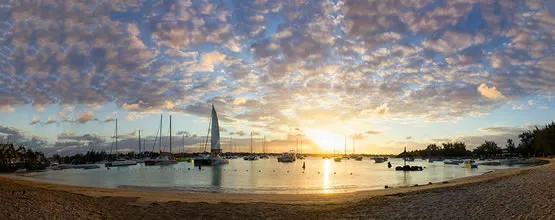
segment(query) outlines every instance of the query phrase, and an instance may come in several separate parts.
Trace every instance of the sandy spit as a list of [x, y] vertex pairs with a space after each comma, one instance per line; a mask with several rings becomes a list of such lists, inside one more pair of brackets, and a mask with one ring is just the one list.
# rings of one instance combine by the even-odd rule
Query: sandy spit
[[184, 219], [339, 219], [501, 219], [521, 218], [526, 219], [555, 219], [555, 169], [551, 159], [549, 164], [533, 167], [502, 170], [477, 176], [458, 179], [447, 183], [434, 183], [430, 185], [348, 193], [326, 194], [293, 194], [289, 195], [277, 194], [246, 194], [167, 192], [140, 190], [95, 188], [50, 184], [6, 177], [0, 177], [0, 219]]

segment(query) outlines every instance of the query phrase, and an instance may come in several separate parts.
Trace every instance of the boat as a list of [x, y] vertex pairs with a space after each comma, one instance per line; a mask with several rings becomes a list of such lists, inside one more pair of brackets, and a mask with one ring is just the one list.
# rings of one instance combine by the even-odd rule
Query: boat
[[[134, 160], [129, 160], [125, 158], [118, 158], [114, 161], [109, 161], [104, 164], [105, 167], [122, 166], [128, 166], [135, 165], [138, 163]], [[116, 155], [118, 155], [117, 151], [118, 141], [118, 121], [116, 118], [115, 123], [115, 149]]]
[[356, 156], [353, 158], [357, 161], [362, 161], [363, 159], [363, 157], [361, 156]]
[[444, 164], [449, 165], [458, 165], [464, 162], [461, 160], [446, 160], [445, 159]]
[[443, 159], [437, 158], [429, 158], [428, 161], [429, 163], [438, 162], [445, 161]]
[[[394, 169], [397, 171], [423, 171], [423, 167], [419, 166], [411, 166], [406, 164], [407, 161], [414, 161], [414, 158], [410, 158], [404, 157], [403, 159], [404, 165], [402, 166], [398, 166]], [[406, 148], [405, 146], [403, 155], [406, 155]], [[388, 168], [390, 164], [388, 162]], [[413, 160], [410, 160], [411, 159]]]
[[20, 168], [22, 169], [18, 169], [14, 172], [17, 173], [26, 173], [27, 171], [27, 169], [25, 168]]
[[478, 168], [478, 164], [476, 164], [471, 160], [468, 160], [464, 161], [464, 164], [465, 168]]
[[224, 157], [226, 159], [238, 159], [238, 156], [236, 155], [229, 155]]
[[162, 135], [162, 116], [161, 114], [160, 123], [160, 130], [159, 151], [159, 156], [155, 158], [150, 158], [144, 161], [145, 165], [145, 166], [164, 165], [169, 165], [176, 164], [178, 163], [174, 156], [171, 152], [172, 152], [172, 145], [171, 118], [171, 114], [170, 117], [170, 121], [169, 126], [170, 124], [170, 131], [169, 129], [170, 134], [169, 143], [170, 148], [170, 152], [162, 152], [162, 148], [161, 143], [162, 143], [161, 139]]
[[124, 159], [125, 158], [121, 158], [114, 161], [108, 162], [104, 165], [107, 167], [125, 166], [136, 165], [137, 163], [137, 161]]
[[[210, 166], [215, 166], [227, 164], [230, 162], [226, 159], [220, 156], [221, 152], [220, 135], [220, 131], [218, 119], [216, 111], [213, 104], [212, 107], [210, 125], [208, 131], [208, 135], [209, 133], [211, 138], [210, 141], [210, 150], [211, 150], [209, 155], [204, 155], [200, 157], [194, 159], [194, 165], [197, 166], [203, 165]], [[207, 134], [206, 145], [209, 137]]]
[[283, 153], [277, 158], [278, 162], [292, 162], [296, 161], [296, 154], [293, 152], [285, 152]]
[[334, 162], [341, 162], [342, 158], [340, 157], [336, 157], [335, 159], [334, 157]]
[[78, 164], [76, 165], [71, 165], [71, 168], [76, 169], [96, 169], [101, 167], [96, 164]]
[[265, 137], [264, 135], [263, 142], [263, 147], [262, 145], [263, 150], [263, 154], [262, 154], [258, 157], [261, 159], [269, 159], [269, 155], [266, 152], [266, 144]]
[[351, 158], [347, 155], [346, 151], [347, 153], [346, 149], [347, 151], [347, 138], [345, 135], [344, 148], [344, 155], [342, 159], [347, 159], [347, 160]]
[[406, 157], [402, 159], [405, 161], [410, 162], [414, 162], [415, 158], [410, 158], [412, 157], [408, 158], [410, 157]]
[[297, 155], [297, 159], [302, 160], [306, 159], [305, 158], [305, 156], [301, 155]]
[[375, 157], [371, 158], [376, 162], [374, 163], [384, 163], [387, 159], [383, 157]]

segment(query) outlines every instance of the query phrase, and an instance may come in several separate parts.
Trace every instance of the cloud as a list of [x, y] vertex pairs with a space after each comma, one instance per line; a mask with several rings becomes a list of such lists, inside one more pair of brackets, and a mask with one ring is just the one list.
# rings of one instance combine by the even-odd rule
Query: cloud
[[372, 130], [367, 130], [369, 131], [364, 132], [369, 135], [374, 135], [381, 134], [384, 132]]
[[528, 129], [516, 127], [507, 127], [499, 126], [497, 127], [488, 127], [480, 128], [479, 130], [487, 133], [494, 134], [513, 133], [521, 133]]
[[33, 125], [41, 123], [40, 122], [39, 118], [38, 117], [38, 116], [34, 117], [33, 117], [30, 123], [30, 125]]
[[48, 125], [48, 124], [52, 124], [56, 123], [56, 120], [51, 117], [48, 117], [48, 119], [45, 124]]
[[107, 116], [103, 122], [106, 123], [112, 122], [116, 120], [116, 119], [111, 116]]
[[480, 94], [485, 97], [490, 99], [497, 100], [505, 99], [505, 96], [494, 87], [488, 87], [486, 84], [482, 83], [477, 89]]
[[81, 113], [81, 114], [75, 121], [76, 123], [83, 124], [96, 119], [93, 116], [93, 114], [90, 110], [89, 112]]
[[[39, 111], [41, 106], [60, 105], [70, 107], [84, 105], [94, 108], [110, 102], [128, 111], [126, 118], [132, 120], [165, 110], [207, 117], [210, 111], [207, 103], [217, 103], [219, 115], [224, 122], [239, 122], [247, 126], [260, 126], [276, 132], [288, 133], [288, 127], [304, 126], [317, 116], [327, 119], [317, 124], [324, 126], [342, 121], [355, 121], [371, 117], [414, 118], [431, 121], [453, 121], [469, 116], [485, 114], [502, 106], [503, 101], [555, 93], [553, 45], [553, 10], [550, 4], [504, 1], [423, 1], [250, 1], [228, 4], [216, 1], [166, 1], [162, 4], [139, 4], [116, 1], [80, 1], [70, 0], [61, 5], [58, 1], [17, 2], [3, 9], [6, 16], [0, 17], [1, 30], [0, 69], [3, 78], [0, 88], [0, 111], [12, 111], [19, 106], [32, 105]], [[83, 123], [95, 120], [92, 113], [75, 114], [70, 109], [60, 109], [57, 122]]]
[[15, 111], [15, 109], [8, 105], [3, 105], [5, 106], [0, 106], [0, 113], [11, 112]]

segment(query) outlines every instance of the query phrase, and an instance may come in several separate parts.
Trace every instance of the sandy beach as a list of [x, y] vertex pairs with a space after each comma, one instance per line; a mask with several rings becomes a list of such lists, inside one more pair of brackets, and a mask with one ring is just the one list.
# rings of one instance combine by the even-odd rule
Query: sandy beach
[[295, 194], [291, 195], [275, 194], [240, 194], [167, 192], [140, 190], [94, 188], [51, 184], [0, 176], [0, 219], [34, 219], [38, 218], [55, 219], [203, 219], [211, 218], [226, 219], [252, 219], [256, 218], [281, 219], [335, 219], [339, 218], [390, 219], [498, 219], [503, 218], [546, 219], [555, 218], [555, 169], [551, 159], [549, 164], [533, 167], [509, 169], [455, 180], [445, 183], [350, 193], [324, 194]]

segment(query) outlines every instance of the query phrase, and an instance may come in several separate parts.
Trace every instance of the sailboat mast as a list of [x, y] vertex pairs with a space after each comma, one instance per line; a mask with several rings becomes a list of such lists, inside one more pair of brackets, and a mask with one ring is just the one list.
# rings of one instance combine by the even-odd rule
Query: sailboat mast
[[250, 137], [251, 135], [250, 140], [250, 152], [252, 155], [253, 149], [253, 142], [252, 138], [253, 134], [251, 130], [251, 134]]
[[138, 153], [140, 154], [141, 150], [141, 141], [140, 130], [138, 131], [139, 133], [138, 132], [139, 140], [139, 149]]
[[206, 151], [207, 145], [208, 145], [208, 141], [211, 129], [212, 119], [213, 118], [210, 118], [209, 123], [207, 135], [204, 143], [202, 144], [205, 144], [201, 147], [204, 148], [201, 150]]
[[118, 138], [117, 137], [118, 135], [117, 130], [118, 132], [117, 120], [116, 118], [115, 135], [115, 146], [116, 158], [118, 154], [117, 151]]
[[265, 135], [263, 138], [263, 145], [264, 153], [266, 154], [267, 153], [266, 146]]
[[182, 136], [183, 150], [184, 154], [186, 150], [185, 149], [185, 137], [183, 134]]
[[163, 141], [161, 141], [162, 135], [162, 115], [161, 113], [160, 124], [160, 134], [159, 149], [159, 153], [163, 152], [162, 151], [162, 146], [161, 142]]
[[172, 133], [171, 118], [171, 114], [170, 116], [170, 120], [169, 127], [170, 125], [169, 131], [170, 135], [169, 139], [170, 137], [169, 141], [170, 147], [169, 149], [170, 149], [169, 151], [171, 155], [172, 151]]
[[232, 143], [232, 138], [230, 135], [230, 152], [233, 152]]
[[296, 139], [296, 153], [298, 154], [299, 153], [298, 142], [298, 136]]
[[347, 139], [345, 135], [344, 148], [344, 155], [346, 156], [347, 141]]

